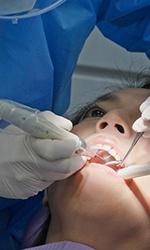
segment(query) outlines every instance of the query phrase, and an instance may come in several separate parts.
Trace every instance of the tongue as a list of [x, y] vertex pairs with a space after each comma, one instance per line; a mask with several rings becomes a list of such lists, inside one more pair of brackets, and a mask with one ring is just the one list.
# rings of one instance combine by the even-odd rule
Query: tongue
[[97, 156], [94, 157], [90, 159], [90, 162], [96, 162], [94, 163], [104, 164], [110, 161], [115, 161], [116, 159], [106, 151], [102, 150], [98, 150], [96, 154]]

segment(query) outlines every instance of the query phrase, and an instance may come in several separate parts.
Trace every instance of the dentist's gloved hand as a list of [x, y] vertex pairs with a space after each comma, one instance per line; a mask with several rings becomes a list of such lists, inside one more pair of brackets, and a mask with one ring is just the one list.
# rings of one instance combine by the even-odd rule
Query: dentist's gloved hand
[[[86, 161], [86, 158], [79, 155], [74, 152], [80, 147], [78, 136], [76, 141], [72, 139], [66, 140], [37, 139], [25, 134], [21, 134], [21, 130], [11, 125], [6, 129], [10, 132], [14, 133], [14, 134], [0, 133], [0, 196], [8, 198], [18, 198], [25, 199], [29, 197], [37, 194], [38, 192], [43, 190], [53, 183], [54, 181], [64, 179], [71, 175], [77, 171], [82, 168]], [[58, 125], [67, 130], [70, 130], [72, 127], [72, 123], [68, 120], [62, 117], [56, 115], [51, 112], [47, 111], [42, 113], [46, 119]], [[17, 131], [19, 135], [16, 135]]]
[[150, 138], [150, 97], [149, 97], [140, 105], [141, 117], [134, 122], [132, 128], [137, 132], [144, 132], [143, 137], [148, 138]]

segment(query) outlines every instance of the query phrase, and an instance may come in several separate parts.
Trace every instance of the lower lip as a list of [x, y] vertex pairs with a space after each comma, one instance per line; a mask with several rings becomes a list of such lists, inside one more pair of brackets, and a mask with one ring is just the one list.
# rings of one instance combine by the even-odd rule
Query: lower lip
[[94, 163], [89, 163], [85, 166], [89, 167], [94, 168], [101, 171], [105, 172], [105, 173], [114, 177], [124, 182], [124, 180], [118, 175], [116, 171], [105, 165]]

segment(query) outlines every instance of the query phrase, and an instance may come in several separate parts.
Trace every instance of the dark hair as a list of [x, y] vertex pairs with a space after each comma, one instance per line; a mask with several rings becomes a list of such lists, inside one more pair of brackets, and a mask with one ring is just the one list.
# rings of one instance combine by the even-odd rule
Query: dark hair
[[150, 74], [144, 74], [143, 70], [142, 72], [134, 76], [134, 80], [133, 78], [130, 79], [132, 80], [128, 82], [129, 78], [128, 79], [124, 77], [124, 80], [120, 85], [116, 86], [113, 83], [110, 87], [104, 88], [105, 89], [100, 92], [104, 93], [92, 101], [88, 103], [83, 107], [79, 108], [79, 111], [71, 112], [73, 113], [68, 114], [69, 119], [72, 121], [73, 125], [75, 125], [79, 123], [81, 119], [81, 118], [86, 111], [89, 107], [93, 103], [97, 101], [104, 96], [110, 93], [111, 92], [117, 91], [122, 89], [131, 88], [139, 88], [150, 89]]

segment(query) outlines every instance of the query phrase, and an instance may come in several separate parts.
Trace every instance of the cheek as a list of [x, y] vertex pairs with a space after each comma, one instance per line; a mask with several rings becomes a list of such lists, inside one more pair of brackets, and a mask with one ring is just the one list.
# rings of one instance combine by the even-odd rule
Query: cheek
[[141, 145], [142, 150], [138, 150], [142, 153], [142, 159], [143, 161], [141, 162], [147, 162], [145, 163], [150, 162], [150, 151], [149, 153], [150, 145], [150, 139], [144, 139], [143, 143], [142, 147]]
[[[97, 170], [97, 167], [94, 168], [94, 164], [91, 164], [91, 167], [87, 166], [88, 167], [85, 167], [72, 177], [70, 184], [73, 187], [69, 190], [71, 191], [71, 195], [70, 196], [75, 201], [72, 203], [77, 204], [80, 211], [82, 207], [82, 212], [87, 213], [92, 216], [94, 213], [98, 216], [101, 212], [104, 213], [110, 213], [110, 209], [112, 209], [116, 210], [116, 205], [120, 210], [120, 205], [122, 205], [124, 199], [122, 199], [123, 195], [123, 192], [127, 189], [128, 191], [128, 189], [124, 181], [123, 182], [119, 180], [115, 177], [113, 177], [109, 175], [102, 170]], [[124, 208], [125, 204], [123, 204]]]
[[127, 161], [127, 165], [131, 165], [142, 164], [150, 162], [150, 155], [149, 151], [150, 147], [150, 139], [146, 139], [142, 138], [140, 140], [131, 152], [127, 158], [126, 163]]
[[149, 209], [149, 214], [150, 212], [150, 176], [148, 175], [146, 176], [137, 178], [136, 177], [132, 183], [131, 189], [135, 188], [134, 189], [139, 193], [139, 189], [140, 190], [140, 194], [142, 198], [143, 196], [143, 199], [149, 208], [148, 211]]
[[71, 132], [83, 138], [85, 138], [90, 135], [94, 133], [95, 131], [95, 125], [93, 124], [80, 123], [80, 124], [74, 126]]

